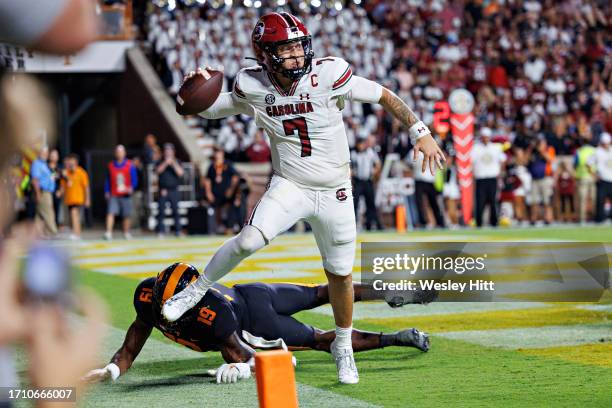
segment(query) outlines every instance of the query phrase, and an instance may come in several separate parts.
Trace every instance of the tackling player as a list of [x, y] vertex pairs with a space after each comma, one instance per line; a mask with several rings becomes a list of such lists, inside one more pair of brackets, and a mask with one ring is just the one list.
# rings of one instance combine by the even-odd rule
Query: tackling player
[[[115, 380], [129, 369], [155, 327], [171, 340], [197, 351], [220, 351], [225, 362], [216, 371], [217, 383], [235, 382], [239, 379], [249, 378], [254, 364], [254, 348], [270, 348], [309, 349], [329, 351], [335, 337], [335, 331], [324, 331], [300, 322], [290, 315], [300, 311], [314, 308], [329, 302], [328, 285], [308, 286], [288, 284], [269, 284], [257, 283], [236, 285], [230, 288], [219, 284], [214, 284], [196, 306], [171, 325], [162, 319], [160, 311], [163, 304], [169, 297], [182, 290], [199, 275], [195, 267], [184, 263], [175, 263], [154, 277], [146, 279], [139, 284], [134, 293], [134, 306], [138, 315], [128, 330], [123, 344], [106, 367], [94, 370], [87, 374], [86, 380], [93, 382], [109, 379]], [[388, 334], [365, 332], [356, 329], [352, 331], [352, 346], [355, 351], [362, 351], [390, 346], [414, 347], [425, 352], [429, 350], [429, 336], [414, 328]], [[386, 300], [393, 308], [409, 303], [429, 303], [436, 298], [438, 292], [416, 291], [409, 293], [391, 293]], [[355, 283], [355, 300], [360, 301], [366, 293], [367, 287]], [[378, 298], [386, 295], [378, 293]]]
[[[269, 13], [260, 18], [252, 33], [252, 47], [259, 65], [243, 69], [237, 74], [232, 92], [221, 94], [212, 106], [201, 114], [204, 118], [215, 119], [241, 114], [253, 116], [258, 127], [264, 128], [270, 138], [274, 173], [268, 189], [253, 210], [247, 224], [238, 235], [224, 243], [213, 256], [199, 279], [165, 303], [161, 312], [167, 321], [173, 322], [198, 303], [211, 287], [245, 258], [261, 248], [302, 218], [311, 225], [322, 259], [329, 286], [329, 296], [336, 324], [335, 337], [331, 350], [336, 362], [339, 382], [354, 384], [360, 380], [354, 362], [351, 340], [353, 300], [352, 274], [355, 253], [356, 227], [351, 188], [349, 148], [342, 117], [342, 110], [347, 99], [367, 103], [378, 103], [408, 128], [414, 145], [414, 158], [423, 154], [423, 171], [428, 166], [431, 172], [444, 161], [444, 156], [427, 127], [402, 100], [391, 91], [372, 81], [353, 75], [351, 67], [344, 59], [336, 57], [314, 58], [309, 32], [299, 19], [287, 13]], [[187, 76], [210, 75], [205, 71], [199, 70]]]

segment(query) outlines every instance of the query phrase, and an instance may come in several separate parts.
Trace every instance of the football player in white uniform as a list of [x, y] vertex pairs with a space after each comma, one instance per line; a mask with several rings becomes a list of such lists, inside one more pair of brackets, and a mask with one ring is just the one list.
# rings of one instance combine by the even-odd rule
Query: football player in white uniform
[[[237, 75], [232, 92], [221, 94], [212, 106], [200, 115], [213, 120], [239, 114], [251, 115], [270, 137], [274, 175], [267, 190], [253, 210], [247, 223], [239, 234], [223, 244], [208, 263], [203, 274], [189, 286], [166, 301], [162, 310], [165, 320], [175, 321], [200, 300], [211, 286], [229, 272], [245, 258], [261, 248], [301, 219], [306, 220], [312, 227], [329, 283], [330, 298], [336, 325], [336, 337], [331, 348], [336, 364], [340, 383], [355, 384], [359, 379], [351, 347], [353, 298], [352, 274], [355, 252], [356, 226], [351, 189], [349, 149], [341, 112], [347, 99], [368, 103], [378, 103], [408, 128], [414, 144], [414, 159], [419, 154], [424, 155], [423, 167], [428, 166], [433, 174], [436, 166], [441, 167], [445, 157], [427, 127], [398, 96], [375, 82], [353, 75], [351, 68], [344, 59], [335, 57], [315, 58], [311, 45], [311, 37], [302, 22], [288, 13], [270, 13], [261, 17], [252, 33], [252, 45], [259, 65], [241, 70]], [[208, 75], [207, 71], [199, 70], [188, 75]]]

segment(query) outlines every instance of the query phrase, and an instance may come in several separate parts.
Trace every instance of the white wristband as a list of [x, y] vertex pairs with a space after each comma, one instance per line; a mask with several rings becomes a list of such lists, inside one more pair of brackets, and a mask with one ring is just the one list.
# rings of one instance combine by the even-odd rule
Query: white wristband
[[255, 369], [255, 359], [256, 358], [252, 357], [247, 361], [246, 360], [246, 365], [247, 363], [253, 372]]
[[416, 141], [417, 141], [421, 138], [427, 135], [430, 135], [431, 133], [427, 126], [421, 120], [410, 127], [409, 131], [409, 135], [412, 143], [414, 145]]
[[121, 375], [120, 368], [114, 363], [110, 363], [104, 368], [106, 369], [110, 372], [112, 380], [114, 381]]

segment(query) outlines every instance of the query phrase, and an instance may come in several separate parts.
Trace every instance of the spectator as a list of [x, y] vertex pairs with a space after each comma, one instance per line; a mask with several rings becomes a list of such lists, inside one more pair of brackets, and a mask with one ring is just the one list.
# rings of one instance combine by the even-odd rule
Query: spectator
[[72, 233], [69, 239], [76, 240], [81, 239], [81, 213], [84, 208], [90, 208], [90, 199], [89, 178], [87, 173], [79, 164], [79, 160], [77, 154], [71, 154], [67, 156], [65, 172], [61, 182], [61, 187], [64, 197], [64, 203], [68, 207], [72, 229]]
[[239, 182], [231, 205], [227, 223], [234, 233], [239, 233], [244, 223], [246, 216], [248, 195], [250, 194], [250, 189], [249, 182], [246, 176], [240, 176]]
[[144, 226], [145, 208], [145, 198], [144, 194], [145, 184], [146, 183], [144, 166], [139, 156], [137, 156], [132, 159], [132, 165], [136, 168], [137, 180], [139, 180], [133, 194], [132, 199], [133, 209], [132, 207], [131, 226]]
[[105, 196], [108, 204], [106, 220], [106, 231], [103, 237], [107, 240], [111, 240], [115, 217], [119, 214], [122, 218], [122, 223], [124, 238], [128, 240], [132, 238], [130, 231], [130, 218], [132, 210], [132, 194], [138, 183], [137, 172], [135, 167], [130, 160], [126, 158], [126, 152], [123, 145], [117, 145], [114, 154], [116, 159], [108, 163], [105, 185]]
[[52, 177], [55, 183], [55, 190], [52, 195], [53, 199], [53, 205], [55, 220], [55, 222], [58, 227], [60, 226], [61, 204], [61, 198], [62, 192], [60, 188], [60, 183], [62, 176], [62, 170], [59, 164], [59, 153], [57, 149], [54, 149], [49, 152], [49, 156], [47, 164], [51, 172]]
[[431, 173], [430, 169], [424, 169], [424, 156], [422, 152], [419, 152], [417, 159], [413, 161], [414, 152], [412, 149], [406, 157], [406, 161], [412, 166], [415, 182], [415, 196], [418, 212], [420, 227], [428, 227], [426, 212], [425, 201], [426, 199], [433, 213], [436, 225], [441, 228], [444, 227], [444, 220], [441, 213], [439, 205], [437, 201], [438, 193], [434, 186], [436, 176]]
[[526, 165], [527, 163], [527, 157], [524, 150], [518, 148], [515, 152], [515, 167], [514, 172], [518, 180], [517, 186], [514, 192], [514, 206], [513, 210], [516, 220], [520, 223], [528, 224], [528, 218], [527, 207], [530, 203], [532, 178], [530, 173]]
[[143, 146], [144, 154], [144, 165], [157, 162], [160, 158], [160, 149], [157, 142], [155, 135], [151, 134], [147, 134], [145, 137], [144, 148]]
[[486, 127], [481, 129], [480, 134], [480, 142], [474, 145], [472, 151], [472, 160], [473, 172], [476, 183], [475, 193], [476, 199], [475, 217], [478, 228], [482, 226], [482, 219], [484, 210], [487, 205], [489, 206], [490, 226], [497, 226], [498, 222], [497, 195], [498, 180], [506, 157], [502, 150], [500, 145], [491, 143], [492, 130]]
[[596, 188], [594, 176], [594, 170], [592, 167], [592, 158], [596, 150], [592, 145], [584, 142], [582, 146], [577, 149], [574, 159], [575, 178], [577, 182], [577, 191], [578, 211], [579, 221], [584, 224], [587, 220], [587, 211], [590, 207], [592, 210], [595, 206], [596, 192]]
[[158, 176], [159, 197], [158, 198], [158, 234], [162, 237], [166, 231], [164, 220], [165, 216], [166, 203], [170, 205], [174, 221], [175, 235], [180, 237], [181, 229], [180, 217], [178, 209], [178, 204], [180, 200], [180, 194], [179, 190], [184, 172], [181, 163], [175, 158], [175, 149], [174, 145], [170, 143], [165, 143], [163, 149], [163, 159], [156, 163], [155, 171]]
[[457, 176], [457, 168], [455, 162], [455, 155], [446, 155], [446, 162], [445, 177], [443, 191], [443, 196], [445, 200], [445, 207], [447, 211], [451, 229], [457, 227], [459, 223], [459, 208], [461, 196]]
[[552, 166], [555, 158], [555, 152], [553, 147], [549, 146], [543, 137], [537, 143], [535, 148], [530, 148], [531, 152], [531, 159], [529, 169], [532, 177], [531, 212], [531, 218], [532, 224], [536, 223], [540, 216], [540, 210], [543, 206], [543, 217], [546, 224], [550, 224], [553, 220], [552, 205], [552, 201], [554, 183]]
[[228, 117], [224, 126], [223, 124], [218, 136], [217, 142], [224, 150], [227, 157], [234, 161], [240, 161], [242, 152], [247, 144], [245, 141], [245, 137], [244, 124], [233, 117]]
[[48, 237], [54, 237], [57, 233], [57, 226], [55, 220], [55, 214], [53, 206], [53, 195], [56, 188], [55, 181], [49, 168], [47, 162], [49, 155], [49, 151], [47, 147], [43, 147], [40, 151], [38, 158], [32, 163], [30, 175], [35, 194], [36, 210], [36, 217], [38, 222], [42, 223], [43, 233]]
[[561, 161], [559, 167], [556, 179], [556, 187], [559, 193], [561, 216], [562, 220], [567, 223], [574, 221], [574, 217], [575, 179], [570, 169], [565, 161]]
[[263, 131], [260, 129], [258, 129], [255, 134], [252, 144], [248, 147], [246, 151], [246, 155], [250, 162], [257, 163], [265, 163], [270, 162], [271, 157], [271, 153], [270, 148], [264, 138]]
[[219, 233], [224, 233], [223, 224], [229, 228], [229, 220], [226, 215], [224, 223], [223, 222], [223, 210], [228, 210], [227, 206], [233, 203], [236, 190], [240, 180], [238, 173], [230, 162], [226, 161], [223, 149], [217, 146], [214, 151], [214, 156], [213, 161], [209, 167], [206, 177], [203, 181], [206, 199], [214, 208], [217, 228]]
[[[606, 200], [612, 200], [612, 147], [611, 149], [612, 138], [609, 133], [603, 133], [600, 139], [600, 143], [592, 157], [593, 161], [593, 166], [595, 170], [597, 179], [596, 219], [596, 221], [600, 223], [604, 221], [606, 217], [605, 210], [605, 204]], [[610, 215], [612, 216], [612, 211]]]
[[524, 64], [524, 70], [525, 74], [533, 84], [538, 84], [542, 81], [544, 74], [546, 71], [546, 64], [544, 60], [540, 57], [536, 55], [531, 55]]
[[567, 90], [567, 86], [564, 80], [560, 77], [561, 71], [561, 67], [557, 65], [554, 65], [552, 75], [546, 80], [544, 82], [544, 88], [550, 96], [551, 95], [564, 94]]
[[373, 224], [378, 231], [383, 229], [382, 225], [380, 221], [375, 203], [375, 199], [374, 178], [377, 177], [381, 169], [381, 162], [374, 150], [367, 146], [367, 138], [358, 138], [356, 144], [356, 149], [351, 152], [351, 159], [353, 182], [353, 193], [355, 212], [356, 216], [359, 217], [359, 203], [362, 195], [365, 200], [366, 212], [365, 227], [367, 231], [371, 230]]

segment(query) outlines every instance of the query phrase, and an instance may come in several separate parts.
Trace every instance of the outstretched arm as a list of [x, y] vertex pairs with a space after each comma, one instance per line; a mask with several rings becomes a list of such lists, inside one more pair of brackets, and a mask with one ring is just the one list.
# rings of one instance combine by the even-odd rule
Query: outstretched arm
[[128, 330], [122, 346], [115, 354], [108, 365], [104, 368], [92, 370], [86, 375], [84, 379], [89, 382], [100, 382], [109, 379], [115, 380], [129, 369], [150, 335], [153, 327], [137, 317]]
[[442, 164], [445, 160], [444, 154], [439, 146], [433, 138], [428, 128], [417, 116], [404, 101], [391, 91], [383, 87], [382, 94], [379, 102], [387, 112], [391, 114], [409, 129], [410, 136], [414, 145], [414, 150], [413, 160], [417, 159], [419, 152], [422, 152], [424, 156], [422, 171], [425, 171], [426, 167], [429, 166], [431, 173], [435, 174], [435, 167], [442, 169]]
[[378, 103], [408, 129], [414, 148], [414, 153], [413, 160], [416, 160], [420, 151], [424, 154], [425, 158], [423, 162], [423, 172], [428, 165], [432, 174], [434, 174], [436, 165], [440, 168], [445, 160], [444, 154], [431, 135], [431, 133], [427, 127], [401, 98], [388, 89], [370, 80], [357, 76], [353, 76], [351, 80], [351, 90], [349, 94], [349, 98], [356, 101], [367, 103]]

